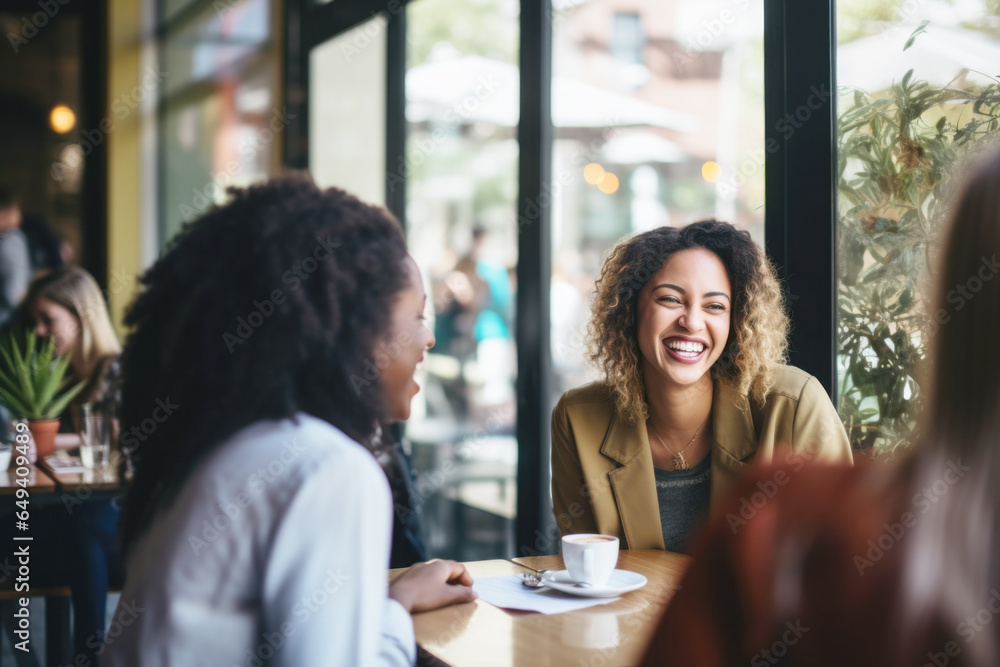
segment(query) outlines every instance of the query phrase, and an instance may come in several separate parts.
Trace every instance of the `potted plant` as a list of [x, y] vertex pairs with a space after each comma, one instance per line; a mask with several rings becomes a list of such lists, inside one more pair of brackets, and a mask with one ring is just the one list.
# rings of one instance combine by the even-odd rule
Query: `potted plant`
[[70, 363], [69, 355], [55, 356], [55, 340], [49, 339], [48, 343], [38, 347], [36, 333], [28, 331], [26, 338], [26, 347], [23, 353], [13, 333], [9, 336], [9, 352], [0, 347], [5, 366], [0, 369], [0, 400], [14, 415], [26, 418], [35, 443], [37, 456], [42, 457], [53, 453], [55, 448], [55, 436], [59, 428], [59, 416], [66, 408], [69, 403], [83, 388], [85, 380], [71, 387], [65, 387], [64, 379]]

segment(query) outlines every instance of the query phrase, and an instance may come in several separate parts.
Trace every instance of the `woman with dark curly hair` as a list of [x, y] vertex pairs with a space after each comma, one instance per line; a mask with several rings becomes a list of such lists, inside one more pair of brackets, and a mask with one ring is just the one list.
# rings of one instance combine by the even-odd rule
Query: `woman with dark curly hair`
[[289, 177], [231, 192], [231, 200], [187, 227], [174, 247], [142, 277], [143, 290], [128, 311], [125, 324], [134, 328], [123, 353], [122, 442], [132, 449], [137, 470], [125, 498], [122, 523], [128, 577], [115, 618], [120, 635], [107, 634], [108, 665], [337, 665], [412, 664], [416, 656], [410, 612], [474, 599], [470, 576], [460, 564], [444, 561], [416, 565], [386, 589], [392, 507], [388, 483], [370, 450], [378, 445], [380, 424], [407, 419], [417, 390], [413, 372], [435, 340], [422, 319], [426, 298], [418, 269], [407, 251], [401, 229], [389, 215], [337, 189], [321, 190], [305, 177]]
[[761, 248], [744, 232], [727, 223], [705, 220], [680, 228], [662, 227], [625, 239], [610, 252], [599, 275], [590, 328], [590, 359], [603, 370], [606, 380], [567, 391], [554, 409], [552, 419], [552, 485], [554, 509], [560, 533], [599, 533], [619, 536], [624, 547], [683, 551], [710, 507], [752, 462], [769, 462], [782, 454], [788, 459], [851, 462], [852, 456], [846, 433], [830, 400], [817, 380], [797, 368], [784, 365], [788, 324], [779, 283]]

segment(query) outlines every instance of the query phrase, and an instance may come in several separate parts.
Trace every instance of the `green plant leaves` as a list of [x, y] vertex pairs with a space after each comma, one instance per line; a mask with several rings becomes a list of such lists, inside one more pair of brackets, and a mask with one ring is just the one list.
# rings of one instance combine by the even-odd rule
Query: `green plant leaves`
[[71, 362], [68, 356], [56, 357], [55, 352], [55, 342], [51, 339], [39, 349], [35, 332], [29, 331], [25, 335], [26, 343], [23, 354], [13, 331], [8, 338], [9, 352], [1, 346], [0, 351], [5, 366], [0, 369], [0, 400], [14, 415], [34, 421], [57, 418], [84, 387], [86, 380], [68, 388], [64, 387], [64, 381]]
[[17, 396], [16, 391], [12, 392], [5, 386], [0, 388], [0, 400], [14, 415], [21, 416], [27, 415], [30, 411], [30, 407], [21, 402]]
[[916, 37], [923, 33], [927, 32], [925, 28], [930, 22], [929, 20], [925, 20], [917, 27], [904, 44], [903, 51], [907, 50], [914, 44]]
[[914, 71], [911, 67], [911, 69], [907, 71], [902, 80], [902, 88], [905, 90], [907, 87], [909, 81]]
[[[940, 87], [921, 79], [919, 71], [909, 70], [886, 91], [853, 90], [853, 105], [843, 110], [838, 119], [838, 357], [840, 397], [839, 409], [854, 447], [884, 452], [914, 441], [923, 399], [917, 382], [929, 339], [926, 297], [918, 286], [933, 253], [936, 230], [950, 206], [944, 195], [953, 191], [950, 179], [959, 160], [1000, 131], [1000, 82], [961, 90], [960, 77]], [[912, 33], [910, 43], [928, 26], [926, 21]]]
[[86, 380], [84, 380], [65, 391], [62, 395], [47, 406], [42, 413], [44, 419], [51, 419], [58, 418], [68, 405], [71, 400], [82, 390], [86, 383]]

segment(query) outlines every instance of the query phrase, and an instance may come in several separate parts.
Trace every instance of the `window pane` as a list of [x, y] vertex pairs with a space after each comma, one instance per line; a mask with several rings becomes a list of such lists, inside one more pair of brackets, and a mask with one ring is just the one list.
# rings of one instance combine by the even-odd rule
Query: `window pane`
[[838, 220], [838, 377], [841, 414], [855, 448], [884, 453], [910, 444], [922, 400], [916, 372], [925, 355], [927, 337], [949, 313], [928, 313], [922, 281], [933, 248], [928, 242], [947, 213], [948, 176], [964, 154], [979, 147], [996, 129], [1000, 112], [994, 66], [1000, 56], [997, 4], [983, 0], [872, 3], [854, 0], [838, 2], [839, 175]]
[[198, 0], [160, 0], [159, 4], [159, 17], [161, 22], [168, 21], [173, 18], [192, 5]]
[[162, 244], [172, 238], [184, 223], [193, 219], [213, 204], [223, 201], [226, 186], [245, 185], [268, 176], [275, 137], [287, 126], [287, 120], [272, 102], [272, 71], [267, 63], [255, 71], [222, 79], [205, 94], [187, 98], [167, 98], [162, 119], [161, 184], [160, 215]]
[[712, 2], [677, 0], [635, 3], [622, 12], [616, 0], [556, 0], [553, 24], [553, 194], [552, 357], [558, 393], [597, 377], [584, 360], [586, 327], [594, 281], [604, 254], [623, 235], [663, 225], [680, 225], [711, 216], [743, 226], [762, 243], [764, 208], [763, 0]]
[[[418, 477], [417, 487], [431, 554], [465, 560], [501, 556], [512, 551], [516, 496], [515, 481], [516, 461], [514, 384], [517, 364], [513, 337], [517, 248], [516, 206], [518, 146], [516, 136], [518, 116], [518, 3], [506, 0], [420, 0], [407, 5], [408, 65], [406, 80], [407, 155], [407, 228], [410, 248], [423, 272], [433, 306], [433, 328], [437, 341], [423, 366], [423, 390], [414, 401], [414, 413], [407, 426]], [[401, 165], [387, 165], [390, 188], [402, 174]]]
[[165, 70], [170, 74], [163, 80], [166, 94], [174, 93], [192, 83], [208, 79], [226, 80], [262, 50], [269, 38], [271, 30], [268, 0], [235, 0], [205, 7], [195, 18], [168, 34], [164, 48]]
[[385, 199], [385, 154], [386, 28], [388, 21], [384, 14], [379, 14], [313, 49], [310, 54], [309, 117], [309, 169], [316, 183], [324, 187], [335, 186], [345, 189], [365, 201], [382, 205]]
[[[162, 99], [159, 133], [159, 217], [161, 246], [169, 241], [186, 221], [192, 220], [214, 203], [222, 202], [228, 185], [244, 185], [265, 178], [270, 172], [275, 140], [291, 122], [273, 94], [274, 69], [268, 18], [269, 0], [237, 0], [205, 9], [178, 28], [168, 31], [160, 46], [161, 70], [165, 72], [159, 89]], [[157, 73], [147, 72], [147, 80]]]

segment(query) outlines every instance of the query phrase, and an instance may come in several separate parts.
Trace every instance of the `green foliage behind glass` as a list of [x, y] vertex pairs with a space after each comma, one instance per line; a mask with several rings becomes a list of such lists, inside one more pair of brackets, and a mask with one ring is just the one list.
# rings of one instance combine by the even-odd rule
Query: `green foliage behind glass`
[[[911, 69], [893, 87], [876, 97], [860, 90], [850, 91], [841, 91], [838, 156], [839, 216], [838, 261], [838, 360], [840, 368], [840, 413], [855, 448], [888, 454], [913, 442], [922, 404], [921, 373], [929, 339], [929, 316], [926, 269], [931, 265], [936, 230], [946, 217], [953, 176], [960, 177], [963, 156], [992, 140], [1000, 115], [1000, 85], [993, 83], [983, 88], [960, 84], [967, 71], [943, 87], [932, 86]], [[926, 22], [913, 35], [921, 34]]]

